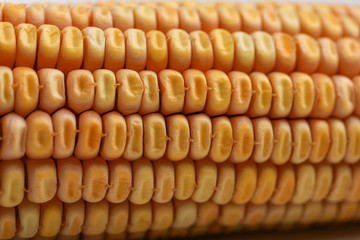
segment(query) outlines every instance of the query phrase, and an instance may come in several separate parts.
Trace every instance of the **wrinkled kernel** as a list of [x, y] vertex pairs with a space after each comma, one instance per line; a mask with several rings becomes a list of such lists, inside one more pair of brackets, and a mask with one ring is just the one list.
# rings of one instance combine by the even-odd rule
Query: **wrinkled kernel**
[[292, 108], [293, 101], [293, 86], [291, 78], [288, 75], [280, 73], [274, 72], [270, 74], [269, 75], [269, 79], [272, 86], [273, 92], [273, 97], [270, 110], [269, 115], [272, 118], [280, 118], [287, 117], [290, 112]]
[[17, 37], [16, 58], [16, 66], [23, 66], [32, 68], [34, 65], [36, 56], [37, 40], [37, 33], [36, 28], [34, 25], [22, 23], [18, 25], [15, 29], [16, 37]]
[[317, 41], [311, 37], [307, 35], [303, 34], [299, 34], [295, 35], [295, 40], [297, 47], [297, 70], [301, 72], [307, 73], [311, 73], [315, 72], [318, 67], [320, 60], [320, 56], [321, 54], [319, 45]]
[[258, 72], [254, 72], [249, 75], [250, 76], [253, 92], [248, 112], [248, 115], [252, 117], [263, 116], [268, 114], [271, 108], [272, 94], [272, 87], [268, 78], [265, 74]]
[[62, 5], [58, 4], [60, 5], [50, 5], [46, 8], [45, 13], [45, 20], [46, 24], [50, 24], [56, 26], [61, 30], [66, 27], [72, 25], [72, 20], [69, 6], [67, 5]]
[[328, 124], [327, 121], [323, 120], [312, 119], [308, 121], [310, 126], [311, 131], [313, 144], [309, 157], [309, 162], [314, 163], [322, 162], [325, 158], [328, 152], [331, 140], [330, 139], [330, 129]]
[[162, 70], [159, 74], [159, 82], [161, 97], [161, 111], [164, 115], [168, 115], [174, 113], [181, 112], [184, 106], [185, 92], [184, 81], [183, 77], [179, 72], [172, 70]]
[[189, 141], [190, 137], [190, 132], [189, 125], [188, 121], [184, 115], [177, 114], [179, 115], [174, 115], [167, 117], [166, 122], [167, 132], [169, 139], [167, 146], [166, 155], [167, 158], [172, 161], [179, 161], [185, 159], [187, 156], [189, 151], [190, 145]]
[[113, 27], [113, 19], [110, 8], [103, 6], [94, 6], [92, 10], [92, 23], [94, 27], [97, 27], [104, 30], [108, 28]]
[[126, 55], [126, 61], [125, 59], [127, 69], [131, 69], [136, 71], [140, 71], [144, 69], [145, 69], [147, 54], [146, 39], [145, 32], [142, 31], [138, 29], [129, 29], [124, 32], [125, 39]]
[[78, 122], [79, 126], [79, 130], [78, 137], [75, 149], [74, 154], [77, 158], [84, 160], [89, 159], [96, 157], [99, 151], [102, 135], [102, 123], [100, 115], [94, 111], [86, 111], [80, 115]]
[[252, 38], [249, 34], [242, 32], [234, 32], [233, 35], [235, 47], [235, 52], [234, 67], [233, 65], [234, 70], [241, 71], [247, 73], [251, 72], [254, 66], [255, 60], [255, 47], [254, 42]]
[[157, 21], [155, 8], [151, 7], [152, 6], [138, 5], [134, 10], [134, 12], [135, 28], [139, 29], [145, 32], [149, 32], [148, 31], [157, 29]]
[[291, 143], [292, 145], [292, 134], [290, 126], [288, 121], [286, 120], [273, 120], [272, 122], [274, 138], [274, 142], [272, 154], [271, 153], [270, 159], [272, 162], [278, 165], [286, 163], [289, 159], [291, 155], [292, 148]]
[[241, 19], [239, 14], [234, 3], [226, 3], [218, 2], [217, 5], [217, 9], [219, 17], [219, 27], [227, 30], [231, 32], [238, 31], [240, 30], [241, 26]]
[[192, 54], [191, 64], [191, 68], [196, 69], [198, 69], [202, 71], [206, 71], [213, 67], [214, 61], [214, 52], [212, 44], [210, 38], [208, 34], [202, 31], [194, 31], [190, 33]]
[[125, 69], [116, 72], [116, 80], [119, 85], [117, 88], [117, 107], [120, 113], [127, 115], [135, 113], [139, 110], [144, 89], [143, 83], [139, 75], [136, 71]]
[[212, 127], [211, 120], [208, 115], [202, 113], [200, 114], [192, 115], [188, 116], [188, 120], [190, 129], [190, 137], [191, 137], [189, 157], [195, 160], [199, 160], [205, 158], [208, 154], [210, 150], [211, 145]]
[[146, 69], [151, 70], [155, 72], [158, 72], [164, 69], [166, 69], [168, 61], [168, 56], [167, 41], [165, 35], [161, 32], [157, 30], [153, 30], [146, 33], [147, 53], [147, 58]]
[[135, 26], [134, 8], [133, 6], [125, 5], [115, 5], [111, 7], [111, 11], [113, 18], [113, 23], [114, 27], [119, 29], [124, 32], [125, 31], [131, 28], [134, 28]]
[[185, 30], [186, 32], [190, 32], [201, 29], [201, 23], [199, 15], [196, 9], [197, 8], [184, 7], [180, 7], [178, 10], [179, 17], [180, 23], [180, 27], [178, 28]]
[[124, 158], [128, 160], [134, 160], [138, 159], [143, 156], [143, 122], [141, 116], [137, 114], [133, 114], [126, 117], [127, 136], [125, 150], [122, 156]]
[[182, 73], [184, 79], [185, 87], [187, 88], [185, 96], [185, 99], [183, 112], [186, 113], [193, 113], [202, 111], [205, 107], [207, 96], [208, 89], [207, 88], [207, 80], [206, 82], [205, 74], [201, 71], [193, 69], [189, 69]]
[[104, 133], [105, 135], [101, 143], [100, 155], [105, 159], [109, 160], [113, 160], [119, 158], [123, 153], [125, 148], [126, 140], [126, 132], [127, 134], [126, 123], [124, 117], [119, 113], [114, 111], [106, 114], [102, 116], [102, 121], [104, 128]]
[[229, 158], [232, 149], [233, 141], [233, 137], [232, 126], [230, 121], [229, 118], [225, 117], [218, 117], [212, 119], [212, 132], [214, 137], [212, 139], [211, 144], [211, 148], [209, 153], [209, 157], [212, 161], [217, 162], [223, 162]]
[[61, 159], [69, 157], [73, 154], [74, 149], [75, 145], [76, 129], [76, 119], [75, 114], [67, 109], [63, 108], [56, 112], [52, 115], [52, 119], [54, 131], [54, 148], [52, 156], [57, 159]]
[[233, 137], [234, 139], [232, 151], [230, 156], [230, 160], [234, 163], [238, 163], [243, 162], [249, 159], [253, 151], [254, 143], [254, 131], [253, 127], [252, 122], [247, 116], [240, 116], [238, 117], [234, 117], [230, 119], [232, 125]]
[[229, 78], [224, 72], [217, 70], [208, 70], [205, 74], [207, 81], [208, 91], [206, 104], [205, 111], [208, 115], [212, 116], [221, 115], [226, 113], [229, 107], [231, 98], [231, 83]]
[[42, 159], [47, 158], [51, 156], [53, 152], [53, 134], [54, 136], [53, 126], [50, 115], [40, 110], [36, 110], [29, 115], [26, 119], [27, 129], [25, 147], [26, 151], [26, 155], [30, 158], [35, 159]]
[[41, 87], [39, 99], [39, 108], [45, 110], [50, 114], [57, 110], [65, 105], [66, 98], [65, 95], [65, 84], [64, 75], [61, 71], [54, 69], [43, 69], [38, 71], [39, 83]]
[[336, 90], [333, 82], [330, 78], [329, 76], [322, 74], [314, 74], [310, 77], [312, 77], [314, 85], [315, 93], [314, 105], [311, 113], [310, 116], [314, 118], [328, 118], [331, 114], [332, 113], [334, 108], [335, 108], [336, 98]]
[[2, 115], [13, 110], [14, 109], [15, 95], [13, 85], [14, 83], [12, 70], [10, 68], [6, 67], [0, 67], [0, 115]]
[[284, 33], [276, 33], [272, 36], [274, 41], [276, 54], [276, 63], [274, 69], [276, 71], [287, 73], [289, 73], [293, 71], [295, 67], [297, 59], [296, 58], [297, 54], [296, 53], [296, 44], [294, 38], [288, 34]]
[[24, 118], [14, 113], [9, 113], [2, 117], [0, 121], [1, 121], [1, 135], [0, 156], [1, 160], [14, 160], [19, 159], [23, 157], [25, 153], [25, 149], [26, 137], [27, 127], [26, 122]]
[[273, 133], [273, 129], [271, 123], [271, 121], [267, 118], [264, 117], [262, 118], [253, 119], [252, 121], [254, 129], [254, 139], [255, 143], [254, 150], [252, 156], [252, 158], [255, 162], [260, 163], [267, 161], [270, 157], [273, 149], [273, 139], [274, 141]]
[[332, 116], [340, 118], [344, 118], [348, 116], [353, 113], [355, 107], [354, 98], [355, 100], [354, 93], [354, 86], [352, 81], [348, 78], [344, 76], [340, 76], [336, 75], [332, 77], [336, 92], [336, 99], [335, 106], [333, 111]]
[[60, 70], [65, 74], [72, 70], [80, 69], [83, 61], [84, 49], [84, 45], [82, 32], [77, 28], [70, 26], [64, 28], [61, 32], [61, 42], [58, 60], [57, 63], [56, 68]]
[[337, 50], [339, 58], [339, 73], [346, 76], [351, 77], [360, 73], [360, 45], [358, 41], [354, 39], [346, 37], [347, 38], [342, 38], [337, 41]]
[[242, 29], [244, 32], [251, 33], [255, 31], [258, 31], [262, 29], [262, 21], [260, 13], [255, 4], [249, 3], [240, 3], [238, 6], [238, 10], [241, 17], [242, 25]]
[[1, 22], [0, 25], [0, 65], [4, 66], [13, 67], [15, 61], [16, 55], [16, 38], [14, 29], [11, 23], [7, 22]]
[[82, 30], [82, 34], [84, 39], [84, 51], [83, 68], [88, 70], [91, 71], [102, 68], [104, 62], [105, 54], [105, 39], [104, 30], [103, 32], [100, 28], [92, 27], [88, 27]]
[[214, 68], [226, 72], [232, 70], [234, 62], [234, 53], [235, 49], [233, 37], [229, 32], [223, 29], [215, 29], [210, 32], [209, 35], [210, 38], [212, 43], [214, 55]]
[[58, 57], [60, 49], [61, 33], [59, 28], [53, 25], [44, 24], [40, 26], [37, 30], [38, 34], [37, 59], [36, 58], [37, 69], [48, 68], [55, 68], [58, 61]]
[[163, 115], [156, 113], [152, 113], [143, 117], [144, 133], [144, 157], [150, 160], [156, 160], [161, 158], [164, 156], [167, 144], [167, 136], [165, 122]]
[[176, 7], [159, 5], [155, 8], [156, 10], [157, 18], [158, 30], [165, 33], [172, 29], [179, 28], [179, 18], [178, 11]]
[[291, 120], [293, 121], [289, 121], [293, 138], [292, 140], [293, 144], [292, 154], [290, 160], [291, 163], [297, 164], [302, 163], [307, 160], [310, 154], [312, 141], [311, 134], [310, 126], [306, 120]]
[[168, 40], [168, 45], [169, 59], [168, 68], [176, 70], [180, 72], [182, 72], [189, 68], [191, 63], [191, 40], [189, 35], [186, 31], [179, 29], [172, 29], [166, 33], [166, 36]]
[[336, 43], [332, 40], [328, 38], [319, 38], [318, 41], [321, 51], [321, 55], [319, 64], [318, 69], [317, 71], [328, 75], [332, 75], [336, 73], [337, 73], [339, 65], [339, 56]]
[[119, 29], [113, 28], [109, 28], [104, 31], [105, 37], [105, 51], [104, 68], [110, 70], [114, 72], [118, 70], [123, 68], [125, 63], [125, 39], [124, 35]]
[[253, 39], [255, 47], [255, 61], [254, 70], [257, 71], [261, 72], [266, 73], [273, 70], [274, 67], [276, 62], [276, 53], [274, 41], [272, 37], [268, 33], [260, 31], [258, 31], [251, 34], [251, 35]]
[[73, 70], [67, 75], [66, 82], [66, 91], [67, 101], [69, 108], [79, 114], [80, 113], [89, 109], [93, 107], [95, 92], [95, 87], [94, 76], [90, 71], [86, 70]]

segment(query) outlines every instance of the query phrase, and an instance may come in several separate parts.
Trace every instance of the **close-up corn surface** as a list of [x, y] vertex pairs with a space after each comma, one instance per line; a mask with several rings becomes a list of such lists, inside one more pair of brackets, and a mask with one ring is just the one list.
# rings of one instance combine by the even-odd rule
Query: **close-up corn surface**
[[151, 239], [214, 235], [252, 231], [273, 230], [277, 231], [360, 221], [360, 6], [264, 2], [250, 3], [221, 2], [205, 3], [185, 1], [181, 2], [107, 2], [76, 4], [35, 3], [31, 4], [0, 3], [0, 239], [58, 238], [63, 239]]

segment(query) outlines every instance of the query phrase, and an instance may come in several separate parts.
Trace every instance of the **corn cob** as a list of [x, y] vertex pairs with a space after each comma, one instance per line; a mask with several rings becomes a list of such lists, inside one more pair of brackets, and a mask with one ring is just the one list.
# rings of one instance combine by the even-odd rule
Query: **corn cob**
[[262, 3], [253, 4], [177, 2], [120, 3], [106, 2], [93, 5], [0, 4], [0, 89], [0, 239], [57, 237], [71, 240], [82, 234], [84, 239], [124, 239], [180, 237], [255, 229], [279, 229], [360, 220], [360, 178], [359, 151], [360, 121], [360, 81], [359, 8], [321, 5]]
[[91, 71], [103, 68], [115, 71], [124, 67], [137, 71], [146, 69], [158, 72], [167, 67], [182, 72], [191, 67], [204, 71], [214, 68], [226, 72], [233, 70], [246, 72], [257, 71], [265, 73], [272, 71], [277, 71], [289, 73], [295, 70], [307, 73], [319, 72], [330, 75], [337, 73], [350, 77], [360, 74], [360, 48], [359, 43], [356, 39], [349, 37], [340, 38], [335, 42], [328, 38], [315, 39], [306, 34], [298, 34], [291, 36], [285, 33], [277, 33], [271, 34], [260, 31], [255, 31], [250, 35], [244, 32], [237, 32], [231, 33], [223, 29], [215, 29], [207, 33], [200, 31], [194, 31], [189, 34], [182, 29], [172, 29], [165, 34], [156, 30], [147, 32], [137, 29], [129, 29], [122, 33], [119, 29], [109, 28], [104, 31], [95, 27], [87, 27], [82, 30], [71, 26], [65, 28], [61, 31], [54, 25], [42, 25], [37, 28], [30, 24], [21, 24], [14, 28], [10, 23], [2, 22], [0, 26], [0, 34], [5, 37], [0, 41], [1, 51], [0, 64], [11, 67], [16, 66], [33, 67], [37, 58], [36, 68], [39, 70], [45, 68], [57, 68], [66, 74], [81, 67]]
[[138, 4], [126, 3], [115, 3], [98, 5], [80, 4], [72, 6], [64, 5], [34, 4], [30, 5], [5, 3], [0, 6], [0, 21], [9, 22], [16, 26], [22, 23], [29, 23], [39, 26], [43, 24], [53, 24], [61, 29], [72, 25], [81, 29], [92, 26], [103, 29], [114, 27], [124, 31], [130, 28], [136, 28], [145, 31], [158, 30], [166, 32], [172, 29], [180, 28], [188, 32], [202, 30], [208, 32], [219, 27], [233, 32], [241, 30], [249, 33], [261, 30], [272, 33], [277, 32], [285, 32], [290, 34], [305, 33], [315, 37], [323, 36], [335, 39], [345, 36], [358, 38], [360, 33], [359, 28], [360, 16], [358, 7], [349, 7], [336, 5], [332, 6], [303, 4], [278, 4], [274, 3], [266, 4], [238, 3], [210, 3], [202, 4], [196, 3], [192, 4], [182, 3], [169, 4], [160, 2], [151, 4], [142, 3]]

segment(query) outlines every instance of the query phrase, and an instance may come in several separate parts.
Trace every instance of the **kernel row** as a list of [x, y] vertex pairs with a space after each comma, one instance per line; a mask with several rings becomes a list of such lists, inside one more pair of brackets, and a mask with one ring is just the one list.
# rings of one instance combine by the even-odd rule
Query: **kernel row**
[[25, 198], [32, 203], [47, 203], [56, 196], [63, 203], [74, 203], [82, 199], [88, 202], [95, 203], [105, 200], [114, 203], [121, 203], [127, 200], [134, 204], [145, 204], [151, 201], [158, 203], [165, 203], [174, 199], [179, 200], [186, 200], [190, 199], [200, 204], [210, 200], [221, 206], [228, 203], [241, 204], [251, 203], [257, 205], [263, 205], [269, 203], [276, 205], [283, 205], [289, 203], [304, 204], [310, 201], [318, 202], [325, 201], [333, 203], [346, 202], [356, 203], [360, 201], [360, 163], [350, 165], [342, 163], [334, 165], [327, 163], [316, 164], [306, 163], [295, 165], [289, 163], [277, 166], [270, 162], [257, 164], [252, 161], [235, 164], [230, 162], [216, 163], [209, 159], [197, 160], [186, 159], [178, 162], [173, 162], [165, 158], [153, 162], [144, 158], [131, 162], [121, 159], [108, 162], [99, 157], [83, 161], [73, 157], [61, 160], [43, 159], [25, 159], [24, 164], [21, 160], [7, 161], [0, 161], [0, 188], [0, 207], [14, 207], [19, 205]]
[[177, 2], [157, 3], [153, 2], [137, 4], [133, 2], [123, 3], [116, 3], [97, 5], [85, 4], [70, 5], [38, 4], [32, 5], [4, 3], [0, 4], [0, 21], [9, 22], [16, 26], [22, 23], [29, 23], [38, 26], [42, 24], [53, 24], [61, 29], [72, 25], [82, 29], [90, 26], [94, 26], [103, 29], [114, 27], [124, 31], [130, 28], [137, 28], [144, 31], [159, 30], [165, 32], [176, 28], [180, 28], [188, 32], [199, 30], [210, 31], [217, 28], [223, 28], [231, 32], [236, 31], [252, 32], [261, 30], [272, 33], [281, 31], [291, 34], [306, 33], [316, 37], [326, 36], [333, 39], [337, 39], [343, 36], [348, 36], [356, 38], [360, 36], [360, 6], [328, 5], [292, 4], [288, 3], [283, 4], [273, 3], [237, 3], [225, 2], [209, 3], [177, 4]]
[[256, 117], [267, 116], [271, 118], [326, 118], [333, 117], [342, 119], [354, 114], [360, 117], [360, 75], [350, 79], [341, 75], [335, 75], [331, 77], [318, 73], [310, 75], [298, 72], [294, 72], [289, 75], [278, 72], [273, 72], [266, 75], [258, 72], [247, 74], [235, 70], [227, 74], [219, 70], [209, 70], [204, 73], [194, 69], [188, 69], [182, 74], [174, 70], [163, 70], [158, 73], [146, 70], [139, 72], [127, 69], [120, 70], [115, 73], [105, 69], [96, 70], [92, 73], [87, 70], [73, 70], [65, 77], [61, 71], [54, 69], [43, 69], [36, 73], [33, 69], [25, 67], [17, 67], [12, 70], [7, 67], [0, 67], [0, 116], [12, 111], [24, 117], [31, 113], [38, 108], [50, 114], [65, 106], [77, 114], [92, 109], [101, 114], [111, 111], [116, 110], [125, 116], [136, 113], [143, 115], [159, 111], [165, 116], [177, 113], [191, 114], [199, 112], [203, 112], [210, 116], [229, 115], [240, 115], [244, 114], [250, 117]]
[[150, 202], [143, 205], [138, 205], [127, 202], [116, 204], [110, 203], [105, 200], [97, 203], [91, 203], [80, 200], [75, 203], [63, 203], [54, 197], [50, 202], [39, 204], [25, 200], [16, 208], [0, 208], [0, 235], [0, 239], [11, 239], [15, 236], [22, 239], [37, 237], [54, 237], [58, 236], [60, 240], [83, 234], [83, 238], [105, 234], [101, 239], [124, 239], [133, 235], [137, 239], [143, 238], [147, 235], [150, 239], [156, 239], [170, 237], [176, 237], [195, 236], [201, 234], [232, 232], [247, 229], [277, 229], [299, 226], [305, 227], [315, 224], [343, 223], [351, 221], [358, 221], [360, 217], [360, 207], [358, 203], [345, 203], [309, 202], [303, 205], [295, 204], [290, 204], [279, 206], [271, 204], [267, 205], [258, 205], [248, 204], [244, 205], [228, 204], [220, 206], [211, 201], [199, 204], [189, 200], [176, 200], [165, 203]]
[[166, 118], [158, 113], [152, 113], [142, 117], [138, 114], [134, 114], [124, 117], [117, 112], [110, 112], [102, 116], [94, 111], [86, 111], [77, 117], [70, 111], [66, 109], [60, 109], [51, 116], [47, 113], [37, 109], [25, 119], [14, 113], [10, 113], [1, 118], [0, 160], [7, 160], [19, 159], [25, 156], [35, 159], [45, 159], [50, 157], [61, 159], [74, 155], [81, 160], [92, 159], [99, 155], [107, 160], [113, 160], [121, 157], [131, 161], [144, 157], [154, 161], [166, 157], [172, 161], [179, 161], [189, 157], [194, 160], [198, 160], [208, 157], [215, 162], [223, 162], [228, 160], [234, 163], [243, 162], [250, 159], [258, 163], [270, 161], [276, 164], [282, 164], [289, 162], [296, 164], [302, 163], [307, 160], [313, 163], [317, 163], [325, 161], [332, 163], [344, 162], [349, 163], [357, 163], [360, 159], [360, 149], [357, 144], [360, 134], [360, 119], [354, 116], [341, 120], [333, 118], [328, 119], [272, 120], [265, 117], [251, 119], [246, 116], [229, 117], [223, 116], [212, 118], [203, 113], [187, 116], [180, 114], [172, 115]]
[[328, 38], [315, 39], [306, 34], [296, 34], [292, 36], [283, 32], [271, 34], [257, 30], [251, 34], [238, 31], [231, 33], [224, 29], [215, 29], [207, 33], [203, 31], [194, 31], [189, 34], [181, 29], [172, 29], [165, 34], [160, 31], [153, 30], [146, 33], [139, 29], [129, 29], [123, 32], [115, 28], [109, 28], [104, 31], [95, 27], [88, 27], [81, 30], [72, 26], [59, 30], [55, 25], [42, 25], [37, 28], [30, 24], [21, 24], [16, 27], [7, 22], [0, 22], [0, 52], [0, 65], [11, 67], [16, 66], [23, 66], [33, 68], [36, 62], [36, 69], [49, 68], [57, 68], [66, 74], [72, 70], [83, 68], [92, 71], [103, 68], [115, 71], [124, 68], [140, 71], [145, 69], [157, 72], [167, 68], [182, 72], [190, 68], [206, 71], [212, 68], [228, 72], [232, 70], [242, 71], [248, 73], [252, 71], [264, 72], [277, 71], [288, 73], [296, 71], [308, 73], [319, 72], [332, 75], [337, 73], [351, 77], [360, 73], [360, 44], [358, 39], [349, 37], [339, 38], [336, 42]]

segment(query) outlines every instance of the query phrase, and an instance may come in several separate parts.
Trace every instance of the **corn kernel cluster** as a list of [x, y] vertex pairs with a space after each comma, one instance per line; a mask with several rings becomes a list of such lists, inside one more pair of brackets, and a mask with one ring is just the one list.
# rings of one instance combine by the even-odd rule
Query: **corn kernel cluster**
[[277, 3], [202, 3], [184, 1], [126, 3], [104, 2], [72, 5], [0, 3], [0, 239], [46, 237], [72, 239], [81, 234], [83, 238], [124, 239], [183, 237], [259, 229], [284, 229], [360, 220], [360, 6]]

